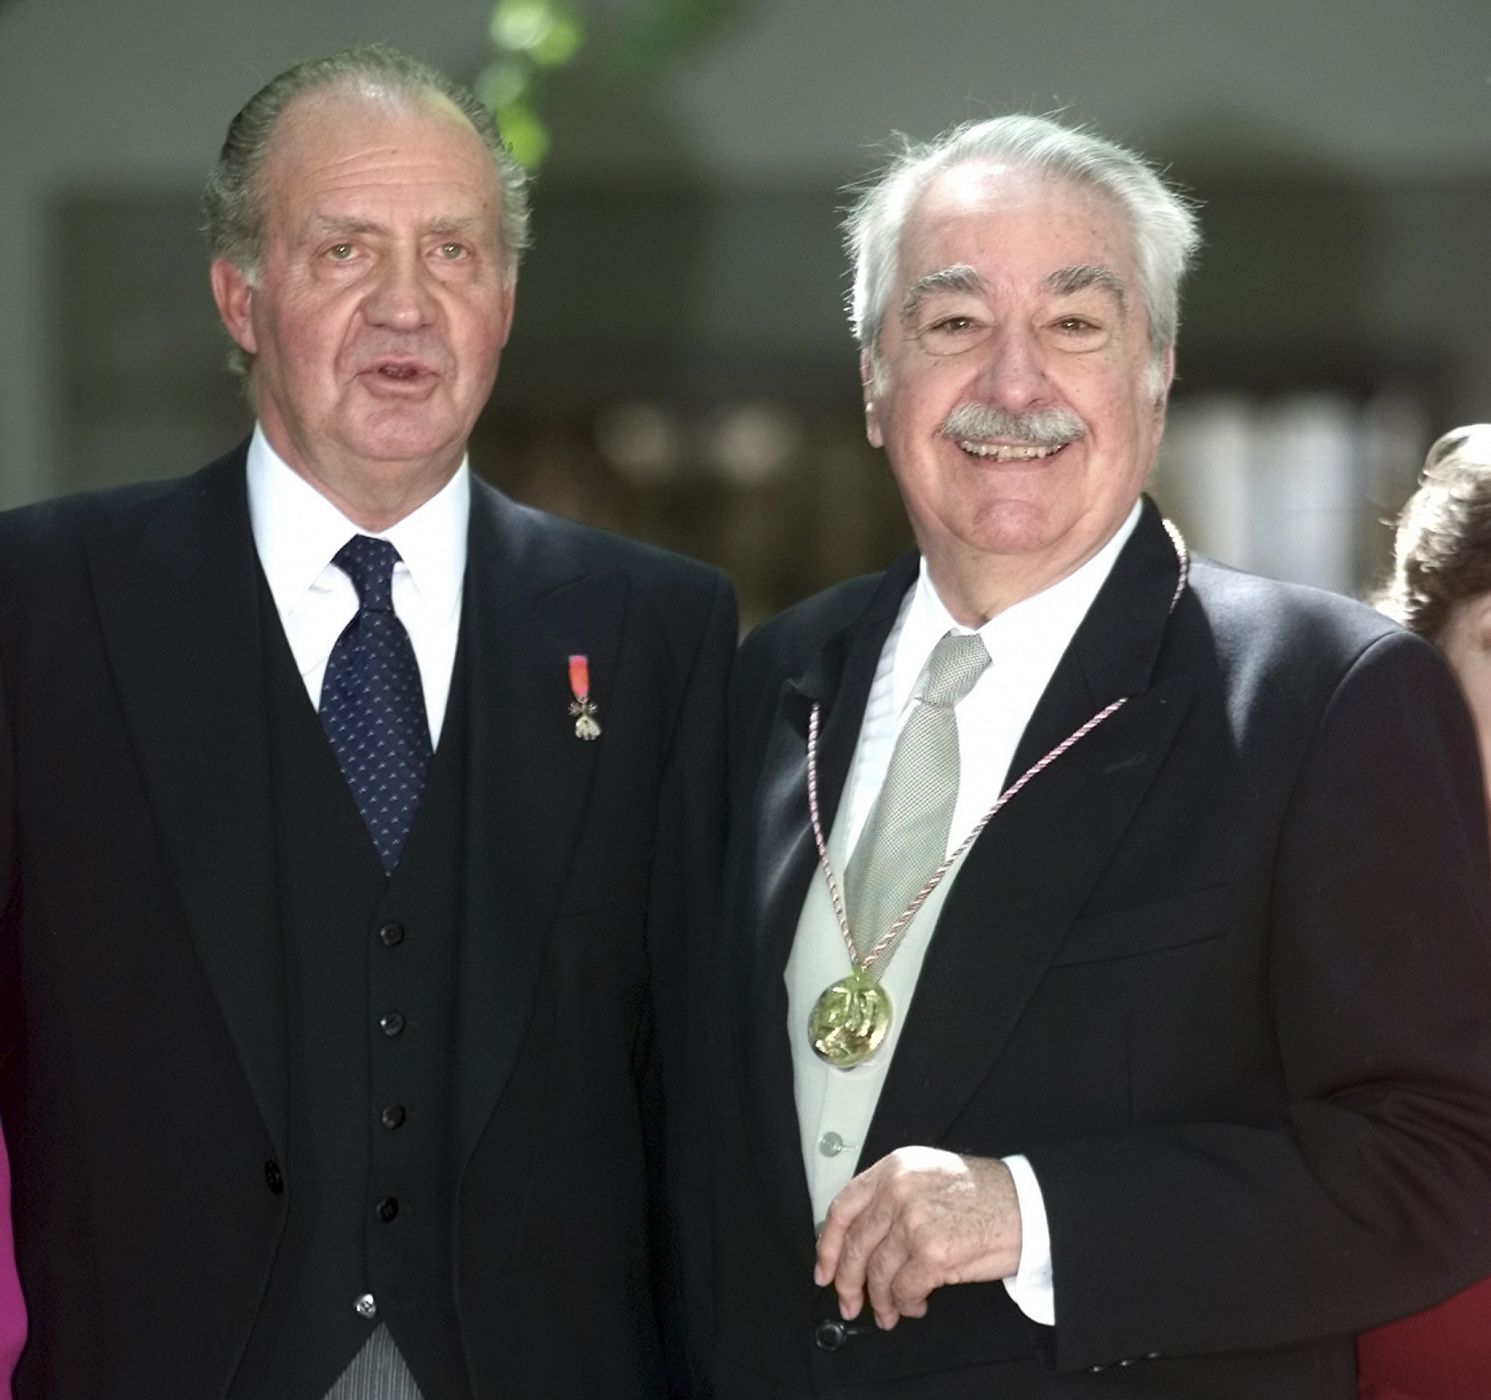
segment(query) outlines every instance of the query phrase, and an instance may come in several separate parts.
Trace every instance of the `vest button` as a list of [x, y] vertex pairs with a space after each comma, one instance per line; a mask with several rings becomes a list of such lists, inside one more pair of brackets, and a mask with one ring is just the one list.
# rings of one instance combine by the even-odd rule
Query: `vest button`
[[837, 1352], [845, 1343], [848, 1336], [847, 1327], [840, 1321], [826, 1318], [817, 1325], [814, 1332], [814, 1341], [818, 1349], [827, 1352]]
[[406, 1109], [401, 1105], [394, 1104], [386, 1107], [381, 1111], [380, 1120], [384, 1128], [397, 1129], [404, 1123], [406, 1116]]
[[397, 946], [404, 940], [405, 931], [402, 925], [396, 922], [387, 922], [379, 929], [378, 936], [383, 946], [391, 948]]
[[844, 1142], [841, 1135], [833, 1131], [828, 1131], [821, 1136], [818, 1143], [818, 1149], [821, 1155], [831, 1158], [836, 1156], [843, 1150]]
[[279, 1195], [283, 1193], [284, 1187], [283, 1176], [277, 1161], [271, 1160], [264, 1163], [264, 1174], [267, 1185], [272, 1194]]
[[385, 1197], [378, 1201], [375, 1208], [376, 1215], [381, 1222], [388, 1223], [395, 1219], [399, 1210], [398, 1201], [392, 1197]]
[[399, 1035], [405, 1029], [405, 1018], [399, 1012], [389, 1012], [380, 1017], [379, 1025], [385, 1035], [391, 1037]]

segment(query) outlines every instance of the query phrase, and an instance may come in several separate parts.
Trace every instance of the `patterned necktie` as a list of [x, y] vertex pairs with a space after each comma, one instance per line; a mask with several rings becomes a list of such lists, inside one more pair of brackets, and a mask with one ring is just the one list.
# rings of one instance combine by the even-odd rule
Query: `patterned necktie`
[[869, 815], [846, 871], [847, 912], [856, 945], [862, 954], [872, 947], [891, 927], [944, 858], [961, 775], [955, 708], [991, 662], [981, 636], [948, 632], [933, 648], [916, 705], [898, 736], [882, 788]]
[[390, 542], [359, 535], [348, 541], [332, 560], [350, 578], [358, 594], [359, 609], [338, 638], [326, 666], [319, 709], [323, 726], [386, 872], [393, 870], [410, 830], [432, 753], [423, 692], [417, 662], [406, 630], [393, 611], [391, 595], [392, 570], [400, 555]]

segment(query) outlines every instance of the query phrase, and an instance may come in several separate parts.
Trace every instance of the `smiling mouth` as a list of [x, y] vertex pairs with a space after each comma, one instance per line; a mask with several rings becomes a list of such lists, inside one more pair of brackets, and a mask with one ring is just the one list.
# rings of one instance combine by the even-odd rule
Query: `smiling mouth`
[[1066, 443], [1046, 445], [998, 443], [959, 438], [956, 443], [962, 451], [971, 456], [1002, 462], [1039, 460], [1056, 455], [1066, 447]]
[[397, 380], [409, 380], [420, 376], [422, 372], [420, 366], [409, 364], [384, 364], [377, 367], [376, 373], [385, 378]]

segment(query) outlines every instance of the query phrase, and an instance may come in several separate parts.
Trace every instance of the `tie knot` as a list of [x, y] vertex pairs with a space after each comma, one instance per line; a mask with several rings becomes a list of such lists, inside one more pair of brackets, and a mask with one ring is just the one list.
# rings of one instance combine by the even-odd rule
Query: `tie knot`
[[391, 583], [393, 567], [400, 557], [396, 548], [389, 541], [356, 534], [335, 555], [333, 561], [351, 580], [357, 593], [361, 610], [390, 611], [392, 607], [391, 596]]
[[928, 661], [925, 684], [918, 698], [923, 704], [950, 709], [964, 698], [991, 661], [982, 638], [976, 634], [957, 634], [949, 632], [938, 641]]

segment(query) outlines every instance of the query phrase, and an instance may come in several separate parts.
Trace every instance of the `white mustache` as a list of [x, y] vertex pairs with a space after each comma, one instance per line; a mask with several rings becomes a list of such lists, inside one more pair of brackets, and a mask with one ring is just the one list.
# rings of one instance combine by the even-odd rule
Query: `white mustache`
[[1007, 413], [981, 403], [965, 403], [954, 409], [939, 428], [940, 435], [954, 439], [1001, 439], [1047, 447], [1063, 446], [1085, 435], [1085, 423], [1072, 411], [1061, 407], [1024, 413]]

